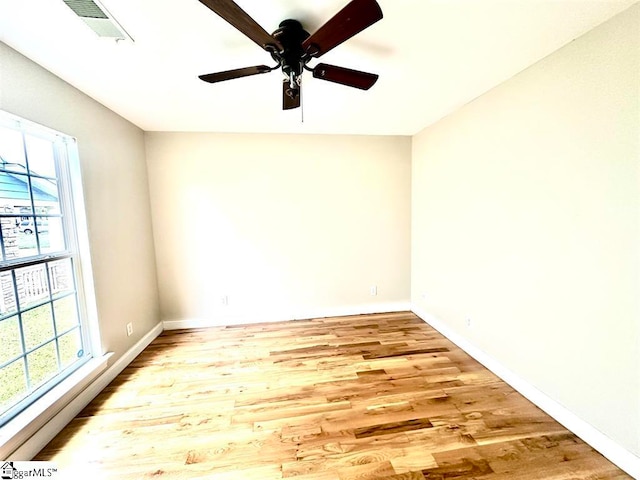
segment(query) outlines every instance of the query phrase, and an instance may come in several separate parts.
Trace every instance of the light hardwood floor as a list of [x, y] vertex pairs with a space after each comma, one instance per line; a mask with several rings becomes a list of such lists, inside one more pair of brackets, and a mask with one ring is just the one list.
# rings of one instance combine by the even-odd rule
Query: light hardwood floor
[[424, 480], [528, 480], [629, 479], [629, 477], [410, 312], [164, 332], [36, 457], [57, 462], [60, 472], [92, 479], [147, 478], [265, 480], [295, 477], [300, 480], [365, 480], [369, 479]]

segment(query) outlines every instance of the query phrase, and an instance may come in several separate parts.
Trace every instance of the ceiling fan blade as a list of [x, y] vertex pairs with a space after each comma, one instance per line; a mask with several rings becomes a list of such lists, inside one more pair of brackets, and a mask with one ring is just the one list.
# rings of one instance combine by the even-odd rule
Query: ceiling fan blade
[[382, 10], [376, 0], [353, 0], [302, 43], [303, 50], [313, 57], [319, 57], [365, 29], [376, 22], [383, 18]]
[[265, 30], [232, 0], [201, 0], [199, 1], [257, 44], [262, 48], [268, 51], [274, 48], [278, 51], [282, 51], [282, 45]]
[[326, 64], [320, 63], [313, 70], [313, 77], [348, 86], [364, 90], [368, 90], [375, 84], [379, 77], [377, 74], [374, 74]]
[[296, 108], [300, 107], [301, 88], [297, 86], [292, 90], [290, 86], [290, 81], [287, 79], [283, 79], [283, 110], [287, 110]]
[[209, 83], [214, 83], [258, 74], [267, 73], [273, 70], [273, 69], [265, 65], [256, 66], [243, 68], [220, 72], [201, 75], [198, 77], [202, 80]]

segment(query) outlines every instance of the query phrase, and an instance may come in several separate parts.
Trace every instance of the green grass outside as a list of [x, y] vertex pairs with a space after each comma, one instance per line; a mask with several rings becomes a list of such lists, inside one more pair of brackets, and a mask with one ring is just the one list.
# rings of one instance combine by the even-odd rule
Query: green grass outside
[[[75, 361], [81, 345], [79, 329], [76, 328], [58, 338], [56, 348], [56, 341], [50, 342], [27, 355], [27, 363], [31, 380], [31, 390], [28, 389], [25, 375], [24, 362], [21, 358], [0, 369], [0, 413], [9, 407]], [[27, 351], [53, 338], [54, 334], [53, 316], [51, 310], [53, 304], [49, 303], [22, 313], [22, 322], [25, 344]], [[0, 352], [0, 365], [23, 353], [18, 314], [0, 321], [0, 339], [2, 339], [2, 348]], [[56, 320], [56, 327], [58, 332], [66, 331], [78, 324], [74, 294], [53, 302]], [[60, 353], [60, 366], [58, 362], [57, 348]]]

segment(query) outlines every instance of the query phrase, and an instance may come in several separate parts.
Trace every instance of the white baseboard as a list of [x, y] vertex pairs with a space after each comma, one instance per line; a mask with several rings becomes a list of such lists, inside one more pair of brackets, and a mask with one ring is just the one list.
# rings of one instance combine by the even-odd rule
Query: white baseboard
[[203, 328], [221, 326], [287, 321], [315, 318], [333, 317], [366, 314], [385, 313], [411, 310], [411, 304], [407, 302], [391, 302], [387, 303], [313, 309], [296, 312], [283, 312], [269, 313], [259, 312], [254, 314], [246, 313], [208, 318], [200, 318], [173, 320], [165, 320], [163, 324], [165, 330], [192, 328]]
[[90, 384], [42, 427], [5, 459], [9, 459], [17, 461], [29, 461], [43, 448], [115, 378], [127, 366], [163, 331], [162, 323], [160, 322], [101, 375]]
[[620, 468], [635, 478], [640, 479], [640, 458], [629, 451], [547, 395], [476, 346], [463, 336], [456, 332], [445, 323], [414, 304], [411, 310], [418, 316], [511, 386], [526, 398], [587, 443]]

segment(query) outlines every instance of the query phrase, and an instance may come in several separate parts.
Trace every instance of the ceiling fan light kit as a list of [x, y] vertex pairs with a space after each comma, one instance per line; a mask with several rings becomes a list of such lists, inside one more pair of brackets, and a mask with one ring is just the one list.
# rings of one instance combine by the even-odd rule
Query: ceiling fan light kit
[[261, 65], [202, 75], [198, 77], [209, 84], [273, 71], [279, 68], [283, 73], [283, 110], [300, 107], [301, 79], [304, 69], [312, 72], [314, 78], [364, 90], [371, 88], [378, 79], [378, 75], [337, 66], [321, 63], [312, 68], [307, 65], [313, 59], [318, 58], [355, 35], [382, 19], [383, 15], [380, 7], [376, 0], [353, 0], [322, 26], [312, 35], [304, 29], [301, 23], [293, 19], [287, 19], [281, 22], [278, 29], [270, 35], [232, 0], [200, 0], [200, 2], [248, 37], [271, 55], [278, 64], [272, 67]]

